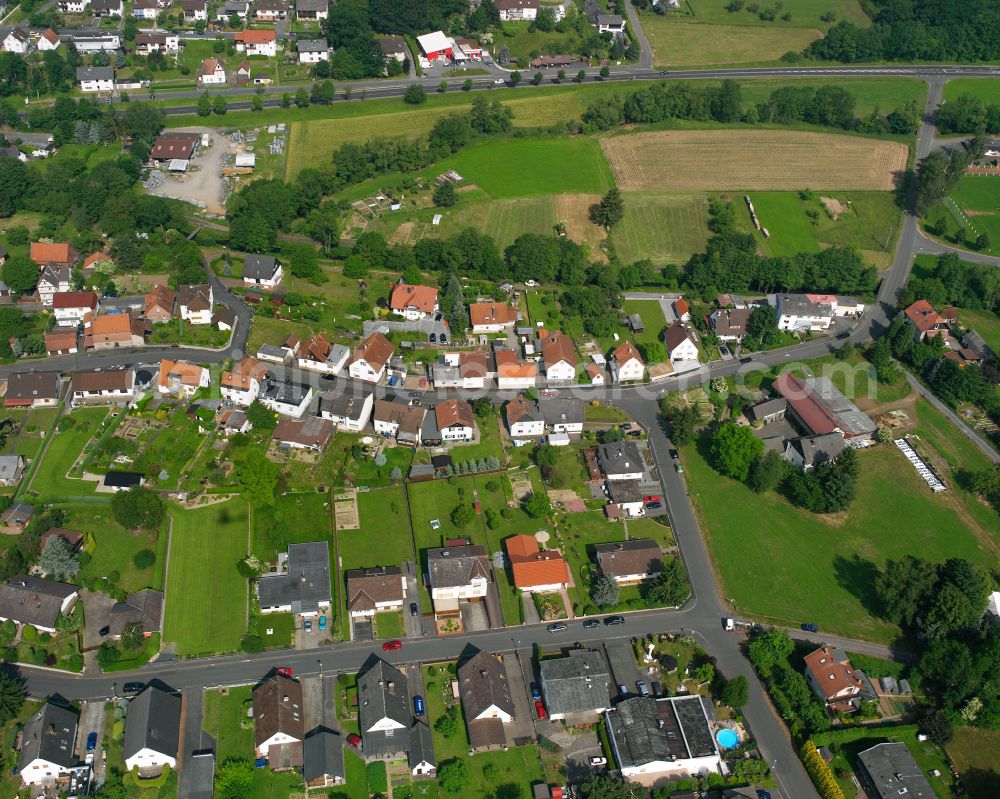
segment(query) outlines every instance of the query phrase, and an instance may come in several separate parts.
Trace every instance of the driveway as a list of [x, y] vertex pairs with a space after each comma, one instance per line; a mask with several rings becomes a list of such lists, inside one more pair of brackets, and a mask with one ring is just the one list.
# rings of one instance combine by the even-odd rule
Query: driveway
[[205, 750], [214, 750], [216, 741], [204, 731], [203, 704], [204, 693], [200, 687], [183, 691], [182, 716], [182, 738], [178, 761], [179, 769], [179, 796], [185, 796], [190, 795], [190, 781], [191, 769], [186, 767], [193, 753]]
[[515, 708], [515, 716], [509, 727], [508, 734], [514, 746], [534, 741], [533, 702], [530, 698], [530, 692], [522, 668], [520, 656], [512, 653], [504, 653], [502, 658]]
[[352, 641], [370, 641], [374, 640], [373, 620], [369, 619], [352, 619]]
[[[417, 572], [416, 565], [411, 561], [405, 561], [403, 565], [403, 572], [406, 578], [406, 587], [402, 612], [404, 623], [404, 630], [407, 638], [418, 638], [423, 637], [422, 617], [419, 612], [419, 595], [417, 581]], [[418, 605], [418, 614], [415, 616], [411, 614], [409, 605], [414, 602]]]
[[415, 321], [393, 320], [363, 321], [363, 336], [367, 336], [376, 331], [385, 332], [389, 331], [412, 332], [420, 332], [428, 335], [434, 333], [438, 339], [444, 333], [450, 341], [450, 332], [443, 321], [435, 322], [432, 318]]
[[[425, 697], [425, 688], [422, 669], [419, 664], [413, 664], [403, 669], [406, 676], [411, 705], [410, 710], [413, 711], [413, 698], [417, 696]], [[427, 720], [426, 714], [421, 718], [426, 722]]]
[[594, 767], [589, 764], [589, 758], [593, 756], [603, 756], [602, 748], [596, 732], [586, 731], [573, 735], [571, 743], [567, 746], [563, 746], [562, 754], [565, 759], [566, 766], [567, 782], [572, 784], [582, 782], [595, 771], [604, 769], [605, 767]]
[[104, 781], [104, 765], [101, 758], [101, 751], [105, 748], [104, 733], [107, 705], [102, 701], [89, 701], [81, 704], [77, 750], [80, 761], [85, 760], [87, 738], [91, 732], [96, 732], [98, 737], [94, 761], [95, 783], [99, 785]]
[[83, 601], [86, 621], [84, 629], [84, 649], [99, 647], [103, 640], [98, 631], [110, 624], [110, 615], [111, 609], [116, 602], [110, 595], [83, 589], [79, 592]]
[[478, 602], [462, 602], [460, 606], [462, 619], [465, 632], [481, 631], [490, 629], [489, 619], [488, 619], [485, 602], [482, 601]]
[[640, 680], [648, 681], [643, 676], [636, 665], [633, 651], [630, 644], [626, 642], [605, 642], [605, 649], [615, 682], [615, 686], [623, 685], [632, 696], [637, 693], [636, 682]]

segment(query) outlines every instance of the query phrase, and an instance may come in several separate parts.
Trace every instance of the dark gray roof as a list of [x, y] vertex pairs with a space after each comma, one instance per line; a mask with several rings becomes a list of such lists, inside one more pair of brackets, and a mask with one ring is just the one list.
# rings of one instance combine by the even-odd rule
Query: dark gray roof
[[900, 742], [880, 743], [860, 753], [858, 759], [875, 791], [873, 799], [897, 799], [901, 796], [911, 799], [930, 799], [936, 795], [906, 745]]
[[111, 635], [118, 636], [124, 632], [125, 627], [134, 624], [141, 625], [143, 632], [148, 634], [159, 632], [164, 598], [164, 592], [151, 589], [144, 589], [128, 597], [124, 602], [116, 603], [111, 609]]
[[291, 544], [288, 548], [287, 571], [281, 575], [263, 575], [258, 582], [258, 596], [262, 608], [290, 605], [293, 613], [316, 612], [320, 601], [329, 602], [332, 594], [329, 565], [329, 550], [327, 541]]
[[550, 714], [562, 714], [606, 709], [610, 704], [610, 692], [611, 678], [605, 658], [599, 651], [579, 649], [573, 649], [566, 657], [543, 660], [540, 664], [540, 675], [546, 703]]
[[414, 723], [409, 735], [408, 764], [412, 770], [424, 762], [436, 767], [436, 761], [433, 746], [433, 738], [429, 727], [419, 720]]
[[746, 409], [745, 414], [751, 421], [763, 418], [786, 410], [787, 406], [787, 399], [780, 397], [763, 401]]
[[13, 577], [0, 587], [0, 617], [31, 625], [52, 628], [61, 611], [62, 603], [79, 590], [76, 586], [27, 575], [18, 575]]
[[963, 346], [974, 351], [982, 360], [995, 360], [995, 354], [980, 335], [974, 331], [970, 331], [963, 336], [962, 341]]
[[489, 579], [489, 570], [488, 555], [485, 547], [478, 544], [446, 548], [436, 548], [427, 550], [428, 569], [431, 587], [436, 588], [451, 587], [468, 585], [474, 577], [483, 576]]
[[104, 478], [104, 485], [110, 487], [125, 488], [129, 488], [141, 485], [143, 476], [140, 472], [117, 471], [108, 471]]
[[847, 447], [840, 433], [830, 433], [819, 436], [806, 436], [789, 441], [788, 445], [794, 448], [799, 453], [807, 467], [812, 467], [834, 459]]
[[296, 44], [298, 52], [324, 52], [329, 50], [329, 43], [324, 39], [299, 39]]
[[460, 692], [465, 718], [470, 721], [476, 719], [493, 705], [512, 716], [516, 715], [505, 667], [496, 656], [480, 651], [458, 666], [457, 674]]
[[617, 15], [599, 14], [597, 17], [597, 25], [609, 25], [620, 26], [624, 21], [623, 16]]
[[583, 401], [578, 398], [557, 398], [541, 398], [538, 404], [547, 426], [551, 426], [559, 424], [582, 424], [584, 417], [584, 410]]
[[189, 781], [190, 787], [187, 799], [213, 799], [214, 791], [215, 756], [213, 752], [200, 752], [192, 755], [187, 765], [189, 772]]
[[359, 420], [369, 395], [356, 396], [350, 390], [334, 393], [324, 393], [320, 395], [319, 404], [320, 412], [334, 416], [354, 420]]
[[275, 257], [249, 254], [245, 258], [243, 270], [244, 277], [249, 277], [258, 280], [272, 278], [279, 265], [278, 261]]
[[817, 303], [810, 299], [808, 295], [802, 294], [782, 294], [777, 296], [778, 313], [799, 316], [820, 317], [830, 315], [831, 309], [828, 303]]
[[78, 67], [76, 71], [77, 81], [89, 80], [114, 80], [114, 69], [111, 67]]
[[310, 386], [294, 383], [290, 381], [282, 382], [267, 380], [261, 388], [261, 396], [278, 403], [300, 406], [310, 390]]
[[[413, 723], [406, 679], [398, 669], [380, 658], [376, 658], [371, 666], [358, 677], [359, 724], [363, 740], [363, 749], [366, 756], [403, 753], [410, 749], [410, 729]], [[389, 719], [398, 726], [388, 732], [371, 729], [384, 719]]]
[[47, 703], [28, 720], [24, 727], [19, 765], [21, 770], [37, 758], [67, 768], [75, 764], [74, 748], [79, 718], [78, 712], [51, 703]]
[[621, 767], [643, 766], [653, 762], [711, 756], [716, 753], [713, 738], [700, 696], [683, 696], [670, 698], [634, 697], [620, 702], [606, 714], [609, 739], [617, 764]]
[[344, 781], [346, 777], [345, 773], [343, 739], [341, 735], [326, 728], [317, 728], [305, 736], [303, 750], [303, 778], [307, 783], [314, 779], [327, 776], [337, 777]]
[[41, 372], [37, 373], [24, 371], [12, 373], [8, 376], [7, 391], [5, 398], [9, 405], [12, 401], [32, 401], [44, 399], [57, 399], [61, 383], [61, 375], [57, 372]]
[[323, 11], [328, 9], [328, 0], [296, 0], [295, 6], [297, 11]]
[[126, 759], [145, 748], [161, 754], [176, 758], [179, 752], [181, 700], [178, 695], [150, 686], [129, 703], [126, 718], [123, 754]]
[[602, 468], [606, 475], [611, 475], [631, 473], [638, 471], [644, 471], [646, 467], [638, 447], [634, 441], [622, 441], [600, 445], [598, 449], [598, 457]]

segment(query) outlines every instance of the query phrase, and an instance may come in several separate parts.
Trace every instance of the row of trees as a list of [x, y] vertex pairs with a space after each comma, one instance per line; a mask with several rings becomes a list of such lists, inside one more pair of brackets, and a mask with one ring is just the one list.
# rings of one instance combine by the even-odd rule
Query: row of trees
[[955, 148], [949, 151], [938, 149], [933, 151], [918, 163], [916, 177], [916, 185], [915, 208], [919, 214], [924, 215], [932, 204], [944, 198], [955, 188], [973, 159], [974, 153], [970, 148]]
[[1000, 133], [1000, 105], [989, 103], [970, 94], [964, 94], [942, 105], [935, 111], [935, 124], [941, 134], [974, 133], [985, 132], [993, 134]]
[[1000, 271], [993, 266], [964, 261], [955, 252], [938, 256], [932, 275], [924, 277], [915, 275], [910, 277], [899, 304], [904, 308], [919, 299], [925, 299], [933, 306], [943, 308], [952, 305], [963, 308], [993, 311], [1000, 309]]

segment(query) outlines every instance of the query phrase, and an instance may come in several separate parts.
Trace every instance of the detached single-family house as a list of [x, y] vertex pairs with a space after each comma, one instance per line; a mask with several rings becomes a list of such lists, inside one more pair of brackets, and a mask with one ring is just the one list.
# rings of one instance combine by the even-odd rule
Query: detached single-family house
[[860, 706], [861, 697], [866, 691], [865, 683], [852, 667], [849, 659], [844, 652], [828, 645], [824, 645], [805, 656], [805, 675], [808, 683], [819, 698], [832, 710], [842, 712], [852, 712]]
[[545, 369], [546, 379], [550, 382], [571, 382], [575, 380], [577, 360], [574, 346], [572, 340], [562, 332], [556, 332], [541, 338], [540, 347]]
[[0, 621], [11, 620], [18, 624], [30, 625], [41, 632], [54, 633], [56, 621], [60, 615], [70, 612], [79, 597], [78, 590], [76, 586], [31, 575], [16, 575], [0, 586]]
[[8, 408], [16, 407], [31, 408], [53, 407], [58, 404], [61, 384], [61, 375], [57, 372], [34, 372], [20, 371], [9, 374], [7, 381], [7, 392], [4, 398], [4, 406]]
[[829, 328], [835, 315], [838, 300], [832, 295], [800, 294], [779, 294], [777, 300], [778, 329], [785, 331], [825, 330]]
[[19, 534], [25, 530], [28, 524], [34, 516], [35, 510], [35, 506], [28, 504], [19, 502], [15, 502], [0, 514], [0, 527], [4, 528], [6, 532]]
[[350, 355], [349, 349], [343, 345], [333, 345], [321, 334], [316, 334], [303, 345], [298, 356], [298, 364], [300, 369], [335, 375], [339, 374], [347, 362]]
[[258, 397], [264, 405], [277, 413], [297, 419], [303, 416], [311, 403], [315, 393], [313, 388], [307, 385], [285, 381], [268, 380], [262, 383]]
[[412, 405], [395, 401], [376, 399], [374, 403], [373, 426], [376, 433], [387, 438], [395, 438], [398, 443], [415, 447], [422, 443], [422, 432], [427, 409], [419, 405]]
[[356, 619], [372, 618], [376, 613], [401, 610], [405, 597], [406, 579], [399, 566], [384, 566], [364, 569], [351, 569], [346, 571], [347, 605], [350, 616]]
[[344, 741], [340, 734], [324, 727], [318, 727], [306, 735], [303, 746], [303, 766], [302, 775], [307, 789], [324, 788], [345, 784], [346, 776], [344, 758]]
[[91, 0], [91, 12], [98, 17], [110, 17], [114, 16], [123, 17], [124, 6], [122, 0]]
[[144, 298], [144, 318], [152, 324], [160, 324], [170, 322], [173, 318], [173, 311], [176, 294], [166, 286], [161, 284], [154, 287]]
[[30, 37], [21, 27], [14, 27], [3, 40], [4, 51], [24, 55], [30, 50]]
[[276, 771], [292, 769], [303, 766], [303, 743], [305, 738], [303, 693], [301, 683], [290, 677], [275, 672], [254, 688], [252, 695], [252, 709], [254, 725], [254, 746], [257, 757], [266, 758], [271, 769]]
[[261, 346], [256, 355], [258, 360], [281, 364], [285, 364], [291, 359], [296, 357], [301, 347], [301, 340], [296, 334], [289, 334], [285, 341], [279, 346], [267, 344]]
[[516, 353], [510, 350], [497, 350], [494, 354], [496, 364], [497, 386], [500, 390], [521, 390], [534, 387], [537, 381], [538, 368], [535, 363], [522, 363]]
[[805, 436], [785, 441], [784, 457], [804, 472], [822, 464], [834, 461], [844, 450], [847, 446], [842, 435], [838, 431], [824, 434], [812, 436]]
[[469, 404], [463, 400], [457, 399], [447, 399], [435, 405], [436, 422], [442, 441], [446, 443], [472, 441], [476, 432], [476, 425], [473, 413]]
[[296, 43], [299, 64], [313, 64], [323, 61], [328, 61], [330, 54], [329, 44], [326, 39], [300, 39]]
[[75, 744], [79, 721], [79, 713], [71, 708], [47, 702], [25, 723], [21, 738], [21, 746], [17, 772], [25, 786], [55, 786], [57, 780], [66, 776], [77, 763]]
[[222, 60], [214, 56], [203, 60], [198, 70], [197, 77], [199, 87], [212, 86], [221, 86], [226, 84], [227, 78], [224, 64]]
[[534, 535], [515, 535], [504, 540], [516, 588], [525, 593], [548, 593], [557, 592], [568, 588], [570, 580], [569, 566], [558, 549], [548, 550], [541, 550]]
[[664, 339], [670, 362], [676, 372], [700, 367], [699, 353], [694, 340], [689, 332], [681, 322], [674, 322], [665, 332]]
[[749, 308], [735, 309], [724, 308], [714, 311], [709, 318], [710, 325], [721, 342], [741, 342], [747, 331], [747, 326], [753, 310]]
[[190, 160], [196, 152], [201, 139], [198, 134], [172, 133], [157, 137], [150, 152], [150, 160], [162, 164], [175, 160]]
[[109, 92], [114, 90], [114, 67], [109, 66], [105, 67], [78, 67], [76, 71], [77, 80], [82, 92]]
[[635, 585], [655, 578], [662, 570], [662, 550], [657, 542], [650, 539], [631, 539], [626, 541], [598, 544], [594, 548], [596, 561], [601, 574], [613, 577], [618, 585]]
[[264, 574], [258, 581], [257, 589], [261, 613], [291, 613], [305, 617], [317, 616], [328, 611], [331, 605], [332, 590], [330, 576], [329, 547], [326, 541], [289, 544], [287, 553], [278, 553], [278, 574]]
[[17, 485], [21, 479], [26, 463], [22, 455], [16, 454], [0, 455], [0, 486], [9, 487]]
[[254, 7], [254, 15], [257, 20], [274, 22], [288, 19], [288, 4], [287, 0], [255, 0]]
[[321, 21], [327, 19], [329, 3], [328, 0], [296, 0], [295, 5], [295, 14], [297, 19], [302, 20], [316, 20]]
[[516, 308], [506, 303], [485, 302], [470, 304], [469, 311], [473, 334], [498, 333], [514, 325], [519, 321], [520, 315]]
[[499, 12], [501, 21], [535, 20], [540, 6], [538, 0], [496, 0], [496, 7]]
[[537, 401], [531, 400], [521, 394], [514, 399], [508, 402], [504, 409], [508, 429], [512, 438], [537, 438], [544, 435], [545, 419], [539, 407]]
[[603, 654], [599, 651], [584, 649], [572, 649], [567, 656], [542, 660], [539, 665], [540, 684], [550, 720], [592, 721], [611, 706], [610, 693], [612, 682], [608, 666]]
[[362, 750], [367, 759], [398, 759], [406, 754], [410, 747], [410, 732], [413, 722], [406, 677], [396, 668], [380, 658], [372, 656], [358, 677], [358, 718], [362, 741]]
[[98, 350], [126, 347], [141, 347], [145, 344], [144, 332], [144, 325], [142, 320], [132, 319], [128, 313], [115, 313], [96, 317], [85, 330], [84, 343], [86, 347]]
[[181, 5], [185, 20], [188, 22], [207, 21], [208, 17], [207, 10], [207, 0], [182, 0]]
[[377, 331], [362, 340], [350, 359], [348, 372], [350, 377], [367, 382], [376, 383], [380, 381], [385, 373], [385, 369], [394, 349], [393, 344], [383, 335]]
[[225, 0], [224, 6], [216, 11], [217, 19], [229, 21], [227, 20], [234, 15], [238, 16], [241, 20], [245, 20], [249, 14], [250, 8], [250, 0]]
[[81, 405], [115, 403], [127, 404], [136, 398], [136, 369], [130, 368], [116, 368], [75, 373], [72, 377], [71, 392], [73, 408]]
[[946, 336], [950, 328], [951, 317], [938, 313], [928, 301], [922, 299], [913, 303], [905, 309], [904, 313], [913, 329], [915, 340], [919, 342], [934, 336]]
[[409, 321], [415, 321], [427, 318], [438, 312], [438, 289], [423, 285], [413, 285], [400, 282], [393, 287], [390, 300], [390, 308], [394, 314], [398, 315]]
[[322, 451], [332, 438], [335, 430], [334, 424], [330, 421], [317, 416], [312, 416], [302, 419], [280, 420], [272, 434], [272, 440], [276, 441], [280, 446], [296, 449], [309, 450], [316, 452]]
[[127, 628], [134, 627], [140, 628], [145, 638], [149, 638], [155, 633], [160, 632], [164, 599], [164, 592], [152, 589], [143, 589], [126, 597], [125, 601], [114, 604], [110, 610], [109, 638], [118, 639], [123, 635]]
[[861, 752], [858, 756], [858, 774], [866, 795], [871, 799], [933, 799], [937, 794], [905, 742], [888, 742], [878, 744]]
[[[378, 39], [378, 44], [385, 60], [394, 59], [401, 63], [405, 61], [410, 57], [408, 49], [404, 39], [398, 36], [391, 36]], [[312, 3], [315, 0], [305, 0]]]
[[613, 378], [615, 383], [622, 383], [643, 380], [645, 372], [645, 363], [637, 349], [631, 342], [624, 342], [612, 352], [610, 365]]
[[45, 334], [45, 340], [46, 354], [50, 357], [55, 355], [76, 354], [78, 351], [78, 334], [76, 330], [69, 330], [60, 332], [56, 331], [50, 332]]
[[500, 658], [480, 650], [458, 665], [457, 676], [461, 701], [471, 749], [477, 751], [506, 747], [506, 736], [504, 725], [512, 723], [516, 713], [505, 666]]
[[214, 304], [214, 292], [211, 284], [193, 284], [180, 286], [177, 299], [181, 319], [195, 325], [207, 325], [212, 323], [212, 311]]
[[130, 771], [137, 768], [141, 776], [150, 777], [162, 772], [164, 767], [176, 768], [180, 744], [181, 699], [179, 695], [165, 691], [155, 686], [147, 686], [141, 693], [129, 702], [125, 723], [125, 733], [123, 751], [126, 768]]
[[132, 0], [131, 10], [131, 14], [135, 19], [150, 20], [155, 20], [157, 16], [159, 8], [157, 0]]
[[[112, 53], [122, 48], [122, 39], [115, 33], [97, 33], [75, 32], [69, 36], [80, 54], [90, 54], [98, 52]], [[96, 11], [96, 2], [91, 4]]]
[[337, 430], [357, 433], [364, 429], [370, 419], [374, 404], [374, 394], [370, 392], [357, 395], [345, 389], [338, 393], [321, 393], [319, 401], [319, 413], [322, 418], [333, 422]]
[[436, 617], [460, 615], [460, 602], [464, 600], [477, 601], [486, 596], [492, 578], [489, 558], [486, 548], [480, 545], [463, 545], [452, 547], [427, 549], [428, 579]]
[[56, 293], [70, 292], [71, 269], [68, 265], [54, 264], [47, 264], [41, 268], [36, 288], [40, 303], [51, 308]]
[[598, 447], [598, 461], [601, 469], [609, 481], [628, 480], [642, 480], [647, 467], [637, 444], [632, 441], [621, 441], [603, 444]]
[[207, 368], [184, 361], [175, 361], [165, 358], [161, 360], [158, 382], [158, 390], [160, 394], [169, 395], [185, 398], [191, 398], [198, 389], [207, 387], [210, 383], [210, 374]]
[[90, 0], [58, 0], [57, 6], [62, 14], [82, 14], [90, 4]]
[[66, 292], [56, 292], [52, 298], [52, 306], [57, 326], [74, 327], [83, 323], [87, 315], [96, 316], [99, 310], [100, 304], [97, 293], [93, 291], [70, 291]]
[[[175, 56], [179, 51], [179, 35], [166, 32], [164, 33], [138, 33], [135, 40], [136, 54], [141, 55], [148, 55], [154, 52], [163, 52]], [[160, 8], [155, 5], [155, 0], [151, 0], [154, 4], [154, 8]]]
[[626, 27], [625, 19], [621, 15], [599, 14], [597, 18], [597, 28], [599, 33], [610, 33], [617, 36], [624, 34]]
[[253, 357], [247, 357], [235, 364], [232, 370], [221, 373], [220, 389], [223, 398], [243, 407], [247, 407], [256, 399], [260, 392], [261, 384], [267, 377], [267, 372], [264, 366]]
[[537, 402], [544, 419], [546, 428], [552, 434], [579, 434], [583, 432], [584, 408], [581, 398], [566, 397], [556, 397], [542, 398]]
[[61, 43], [59, 36], [50, 27], [43, 31], [38, 40], [37, 45], [39, 51], [41, 52], [57, 50]]
[[[272, 30], [247, 29], [235, 35], [235, 44], [237, 52], [244, 52], [249, 56], [263, 56], [271, 58], [276, 57], [277, 51], [276, 32]], [[257, 7], [259, 17], [261, 4], [269, 0], [258, 0]], [[287, 5], [281, 1], [282, 6], [287, 10]], [[248, 256], [248, 259], [253, 258], [260, 256]], [[243, 277], [246, 283], [246, 272]], [[275, 261], [272, 257], [268, 260]]]

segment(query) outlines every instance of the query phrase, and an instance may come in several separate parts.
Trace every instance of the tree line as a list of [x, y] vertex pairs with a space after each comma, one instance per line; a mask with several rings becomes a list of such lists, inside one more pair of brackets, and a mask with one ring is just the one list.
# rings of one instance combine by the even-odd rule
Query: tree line
[[986, 132], [992, 134], [1000, 133], [1000, 105], [987, 102], [970, 94], [964, 94], [942, 105], [935, 111], [935, 124], [941, 134]]

